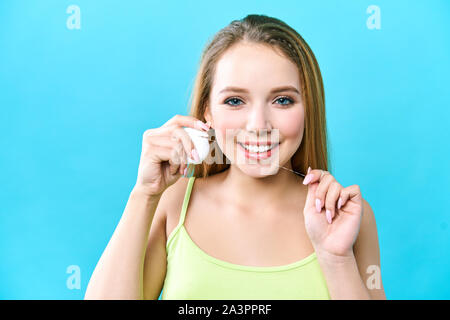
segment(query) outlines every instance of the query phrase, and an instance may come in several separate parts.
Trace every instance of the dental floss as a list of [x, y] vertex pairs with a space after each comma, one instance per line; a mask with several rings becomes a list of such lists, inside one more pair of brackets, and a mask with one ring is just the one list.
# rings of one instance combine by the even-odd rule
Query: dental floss
[[305, 174], [303, 174], [299, 172], [286, 168], [282, 166], [277, 166], [280, 168], [282, 168], [286, 170], [290, 171], [303, 177], [305, 177]]
[[[192, 140], [199, 156], [199, 162], [196, 162], [188, 156], [188, 164], [192, 163], [193, 164], [200, 164], [208, 155], [210, 147], [209, 142], [209, 137], [208, 133], [200, 130], [187, 127], [182, 127], [188, 134]], [[277, 166], [279, 167], [292, 172], [303, 177], [306, 175], [282, 166]]]

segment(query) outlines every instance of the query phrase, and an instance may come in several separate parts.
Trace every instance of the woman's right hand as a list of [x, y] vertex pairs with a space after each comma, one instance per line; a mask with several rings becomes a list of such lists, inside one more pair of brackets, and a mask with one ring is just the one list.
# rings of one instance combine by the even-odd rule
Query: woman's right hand
[[177, 181], [187, 167], [187, 155], [194, 159], [195, 147], [191, 139], [187, 133], [182, 127], [189, 127], [207, 132], [209, 128], [207, 124], [191, 116], [176, 115], [159, 128], [145, 130], [142, 140], [142, 147], [137, 180], [135, 188], [149, 196], [160, 196], [164, 190]]

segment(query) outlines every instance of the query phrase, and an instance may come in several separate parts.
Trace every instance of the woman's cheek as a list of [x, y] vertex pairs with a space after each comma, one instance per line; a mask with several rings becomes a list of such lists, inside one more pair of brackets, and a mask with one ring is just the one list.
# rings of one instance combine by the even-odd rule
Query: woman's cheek
[[243, 126], [242, 121], [242, 117], [233, 112], [222, 111], [215, 109], [212, 115], [214, 124], [214, 128], [216, 135], [218, 139], [226, 137], [228, 131], [228, 139], [232, 139], [232, 135], [240, 131]]
[[303, 111], [299, 109], [297, 110], [293, 109], [289, 114], [285, 114], [281, 117], [279, 117], [277, 122], [279, 122], [277, 127], [278, 127], [280, 131], [280, 135], [284, 140], [289, 139], [295, 140], [296, 139], [301, 139], [303, 135], [304, 125], [304, 120]]
[[215, 138], [221, 150], [226, 154], [228, 158], [234, 158], [232, 154], [234, 153], [234, 137], [240, 132], [242, 127], [238, 120], [237, 122], [235, 117], [224, 114], [214, 114], [214, 124]]

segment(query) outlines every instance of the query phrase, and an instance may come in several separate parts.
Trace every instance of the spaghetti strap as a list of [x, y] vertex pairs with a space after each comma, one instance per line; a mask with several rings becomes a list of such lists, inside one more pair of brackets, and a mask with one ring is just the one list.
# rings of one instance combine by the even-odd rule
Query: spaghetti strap
[[180, 226], [184, 224], [184, 222], [188, 206], [193, 185], [195, 178], [194, 176], [193, 176], [189, 178], [188, 184], [186, 190], [184, 199], [181, 212], [180, 214], [179, 225]]

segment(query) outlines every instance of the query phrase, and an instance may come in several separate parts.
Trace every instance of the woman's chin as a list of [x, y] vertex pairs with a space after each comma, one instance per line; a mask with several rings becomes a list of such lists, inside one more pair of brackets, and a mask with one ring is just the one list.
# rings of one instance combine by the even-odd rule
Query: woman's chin
[[266, 165], [257, 164], [238, 164], [237, 166], [240, 170], [240, 171], [249, 176], [256, 178], [261, 178], [269, 176], [275, 175], [279, 172], [279, 167], [273, 163], [269, 164], [264, 164]]

